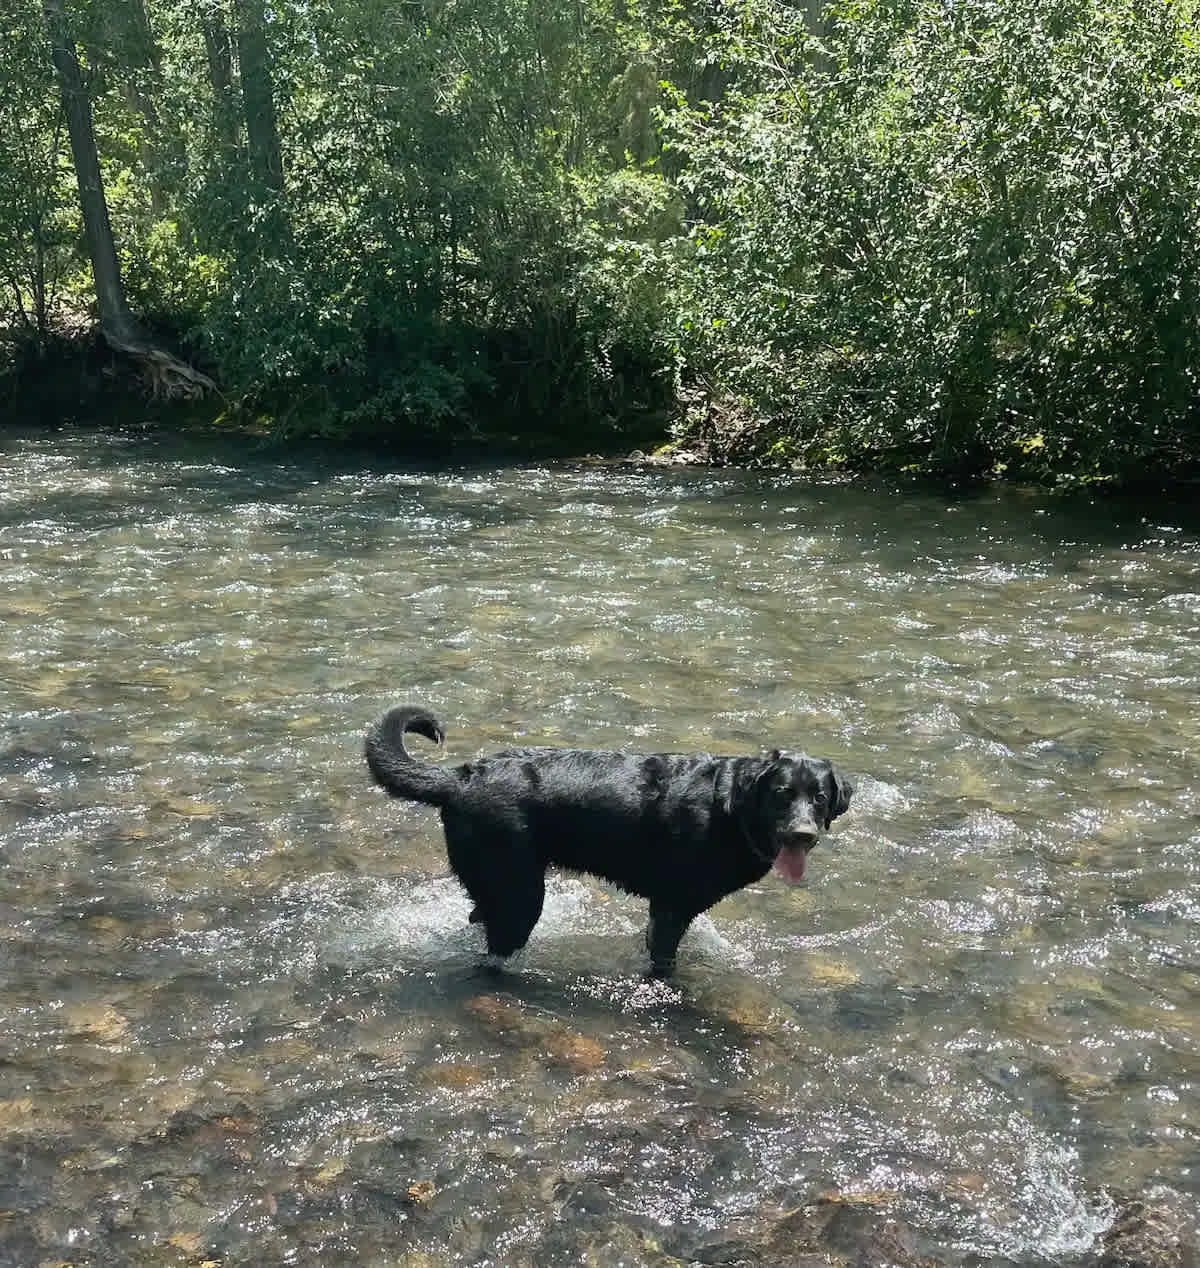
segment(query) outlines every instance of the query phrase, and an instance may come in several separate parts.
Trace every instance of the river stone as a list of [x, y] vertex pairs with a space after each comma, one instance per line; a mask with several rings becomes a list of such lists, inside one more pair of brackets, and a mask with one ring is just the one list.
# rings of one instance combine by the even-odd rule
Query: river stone
[[0, 1137], [9, 1134], [22, 1134], [31, 1130], [37, 1121], [39, 1116], [33, 1099], [28, 1097], [0, 1100]]
[[887, 1212], [895, 1195], [882, 1193], [858, 1195], [829, 1194], [804, 1206], [777, 1216], [767, 1227], [743, 1228], [734, 1237], [714, 1242], [695, 1255], [697, 1263], [737, 1266], [754, 1264], [757, 1268], [874, 1268], [885, 1264], [892, 1268], [938, 1268], [938, 1262], [920, 1255], [914, 1231], [903, 1221]]
[[70, 1034], [101, 1043], [112, 1044], [120, 1040], [127, 1033], [128, 1021], [112, 1004], [83, 1003], [69, 1006], [63, 1012], [65, 1027]]
[[603, 1065], [605, 1060], [605, 1050], [599, 1042], [586, 1036], [565, 1029], [550, 1035], [547, 1040], [547, 1054], [556, 1063], [564, 1066], [576, 1073], [583, 1073], [597, 1069]]
[[811, 984], [827, 990], [845, 989], [861, 982], [861, 975], [846, 961], [817, 952], [810, 952], [798, 962], [798, 972]]
[[432, 1065], [426, 1068], [421, 1075], [423, 1081], [440, 1087], [461, 1090], [477, 1086], [487, 1078], [487, 1071], [481, 1066], [463, 1062], [452, 1062]]
[[466, 1007], [486, 1028], [502, 1041], [534, 1054], [552, 1064], [564, 1066], [576, 1074], [597, 1069], [604, 1064], [606, 1052], [598, 1041], [569, 1029], [561, 1023], [531, 1014], [515, 1004], [490, 995], [479, 995], [470, 1001]]
[[1181, 1217], [1167, 1206], [1134, 1199], [1120, 1206], [1113, 1223], [1102, 1238], [1099, 1253], [1089, 1261], [1088, 1268], [1196, 1268], [1200, 1261], [1195, 1244], [1185, 1243]]

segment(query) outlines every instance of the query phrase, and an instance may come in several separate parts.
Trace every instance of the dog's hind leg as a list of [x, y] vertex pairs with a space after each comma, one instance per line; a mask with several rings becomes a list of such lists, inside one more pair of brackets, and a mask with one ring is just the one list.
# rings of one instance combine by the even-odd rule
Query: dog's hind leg
[[442, 813], [449, 861], [453, 871], [473, 901], [468, 921], [485, 926], [489, 958], [504, 959], [523, 947], [541, 914], [544, 900], [544, 865], [530, 846], [522, 823], [495, 818], [482, 826], [471, 822], [468, 818], [449, 809]]
[[679, 943], [693, 916], [668, 909], [651, 901], [649, 921], [646, 934], [646, 943], [651, 959], [651, 974], [656, 977], [668, 976], [674, 967], [676, 953]]
[[523, 947], [542, 913], [545, 889], [544, 874], [538, 870], [517, 877], [511, 876], [506, 881], [506, 892], [501, 903], [492, 904], [480, 916], [486, 927], [488, 953], [505, 959]]

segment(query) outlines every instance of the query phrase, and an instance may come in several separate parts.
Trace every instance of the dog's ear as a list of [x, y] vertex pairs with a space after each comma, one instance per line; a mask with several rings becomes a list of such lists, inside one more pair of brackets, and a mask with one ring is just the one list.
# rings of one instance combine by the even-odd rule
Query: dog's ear
[[852, 783], [831, 766], [826, 778], [827, 806], [824, 827], [828, 831], [833, 820], [848, 810], [854, 790]]
[[748, 758], [739, 758], [734, 761], [727, 786], [722, 789], [718, 786], [718, 799], [721, 810], [728, 815], [733, 815], [746, 800], [757, 782], [768, 768], [760, 759]]

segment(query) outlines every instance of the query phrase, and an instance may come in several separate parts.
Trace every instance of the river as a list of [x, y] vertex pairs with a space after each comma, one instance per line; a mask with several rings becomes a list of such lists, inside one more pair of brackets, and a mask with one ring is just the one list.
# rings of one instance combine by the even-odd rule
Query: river
[[[1200, 1188], [1200, 534], [1191, 508], [1084, 502], [1013, 489], [940, 496], [863, 482], [728, 472], [494, 465], [407, 467], [350, 458], [285, 461], [165, 437], [7, 431], [0, 451], [0, 1265], [490, 1264], [877, 1263], [1069, 1265], [1091, 1262], [1134, 1198], [1195, 1239]], [[857, 795], [794, 889], [772, 876], [720, 904], [688, 933], [669, 983], [644, 978], [644, 905], [582, 877], [553, 878], [542, 920], [511, 973], [488, 977], [432, 811], [386, 799], [370, 782], [360, 753], [364, 728], [387, 705], [423, 702], [444, 718], [453, 761], [515, 742], [742, 753], [780, 745], [832, 758], [853, 776]]]

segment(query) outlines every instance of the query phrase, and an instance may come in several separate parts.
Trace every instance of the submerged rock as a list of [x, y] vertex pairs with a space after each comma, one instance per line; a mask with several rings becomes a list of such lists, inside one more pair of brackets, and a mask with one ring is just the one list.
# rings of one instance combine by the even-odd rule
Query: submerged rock
[[1188, 1238], [1180, 1215], [1165, 1204], [1157, 1205], [1137, 1199], [1120, 1206], [1112, 1225], [1102, 1237], [1099, 1251], [1088, 1263], [1088, 1268], [1198, 1268], [1200, 1259], [1195, 1242]]
[[422, 1072], [421, 1077], [425, 1082], [448, 1089], [462, 1090], [478, 1086], [487, 1079], [487, 1071], [481, 1066], [465, 1062], [447, 1062], [427, 1067]]
[[829, 1194], [765, 1223], [759, 1220], [754, 1228], [741, 1227], [733, 1236], [712, 1243], [695, 1254], [695, 1262], [716, 1265], [754, 1265], [759, 1268], [873, 1268], [885, 1264], [892, 1268], [939, 1268], [938, 1261], [921, 1255], [916, 1235], [909, 1225], [888, 1211], [895, 1194], [875, 1193], [859, 1195]]
[[535, 1055], [540, 1062], [565, 1068], [574, 1073], [584, 1073], [598, 1069], [605, 1064], [607, 1053], [597, 1040], [570, 1029], [560, 1022], [539, 1016], [513, 1003], [488, 995], [479, 995], [470, 1001], [466, 1007], [482, 1026], [504, 1043]]
[[576, 1073], [580, 1073], [600, 1068], [605, 1063], [605, 1051], [600, 1043], [586, 1036], [565, 1029], [548, 1035], [546, 1046], [548, 1057], [556, 1063], [564, 1066]]
[[406, 1189], [405, 1194], [408, 1201], [415, 1205], [422, 1206], [428, 1206], [432, 1204], [437, 1192], [436, 1188], [432, 1181], [426, 1180], [413, 1181]]

